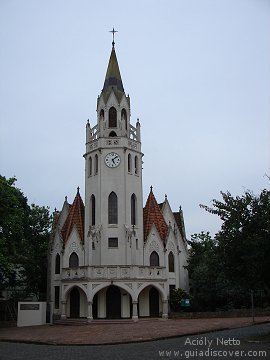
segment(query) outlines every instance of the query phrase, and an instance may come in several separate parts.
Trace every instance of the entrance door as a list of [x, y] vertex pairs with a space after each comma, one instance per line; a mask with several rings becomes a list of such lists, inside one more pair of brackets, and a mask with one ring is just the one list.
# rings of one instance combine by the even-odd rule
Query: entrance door
[[150, 317], [158, 317], [159, 315], [159, 293], [157, 289], [153, 287], [152, 287], [149, 292], [149, 307]]
[[70, 317], [73, 318], [79, 318], [80, 316], [80, 293], [77, 287], [74, 287], [70, 293]]
[[119, 288], [113, 285], [108, 287], [106, 294], [106, 310], [107, 318], [110, 319], [117, 319], [121, 318], [121, 293]]

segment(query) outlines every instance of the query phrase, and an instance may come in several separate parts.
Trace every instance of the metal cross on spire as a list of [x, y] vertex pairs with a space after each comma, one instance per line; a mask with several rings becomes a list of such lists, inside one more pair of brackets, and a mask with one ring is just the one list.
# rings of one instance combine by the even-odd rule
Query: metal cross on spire
[[114, 29], [114, 28], [110, 31], [113, 35], [113, 40], [112, 44], [113, 48], [115, 44], [114, 37], [115, 33], [117, 32], [119, 32]]

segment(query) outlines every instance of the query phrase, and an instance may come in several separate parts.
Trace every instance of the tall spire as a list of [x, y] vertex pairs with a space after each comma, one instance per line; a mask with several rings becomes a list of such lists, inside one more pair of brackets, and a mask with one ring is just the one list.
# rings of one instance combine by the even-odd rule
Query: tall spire
[[124, 94], [124, 89], [121, 77], [118, 63], [114, 46], [114, 40], [112, 44], [112, 49], [109, 61], [105, 79], [104, 84], [102, 91], [104, 93], [112, 89], [119, 91]]

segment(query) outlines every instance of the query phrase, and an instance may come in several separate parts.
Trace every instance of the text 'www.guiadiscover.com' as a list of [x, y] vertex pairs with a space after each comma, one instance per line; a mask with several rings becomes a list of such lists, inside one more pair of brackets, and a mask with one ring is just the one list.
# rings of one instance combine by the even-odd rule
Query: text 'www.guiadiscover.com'
[[245, 350], [219, 350], [209, 348], [205, 350], [197, 350], [199, 349], [182, 351], [178, 350], [159, 350], [159, 356], [162, 358], [180, 358], [187, 359], [204, 357], [215, 358], [229, 358], [227, 357], [235, 358], [240, 357], [238, 358], [248, 357], [252, 358], [257, 357], [262, 357], [262, 358], [267, 356], [267, 352], [262, 350], [257, 351], [255, 350], [243, 351]]
[[263, 350], [245, 350], [241, 349], [241, 343], [239, 339], [231, 338], [223, 339], [225, 338], [220, 338], [210, 339], [206, 337], [198, 337], [196, 338], [186, 338], [184, 345], [185, 349], [173, 350], [167, 349], [159, 350], [159, 357], [164, 358], [180, 358], [184, 359], [201, 358], [218, 359], [227, 358], [252, 358], [252, 359], [261, 357], [262, 358], [267, 358], [267, 351]]

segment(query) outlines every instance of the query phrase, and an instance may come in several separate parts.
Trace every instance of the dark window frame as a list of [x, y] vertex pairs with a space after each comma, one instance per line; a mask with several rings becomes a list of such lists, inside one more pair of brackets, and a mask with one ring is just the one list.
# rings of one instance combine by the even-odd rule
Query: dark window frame
[[152, 253], [150, 255], [150, 266], [159, 266], [159, 256], [157, 252], [156, 251], [152, 251]]
[[79, 258], [76, 252], [72, 252], [69, 258], [69, 268], [75, 268], [79, 267]]
[[118, 200], [117, 196], [115, 192], [111, 192], [108, 198], [108, 224], [118, 224]]
[[91, 210], [91, 225], [94, 226], [96, 225], [96, 200], [94, 194], [92, 194], [90, 198]]
[[135, 194], [133, 193], [131, 196], [131, 225], [137, 225], [137, 199]]
[[168, 256], [168, 264], [169, 272], [175, 272], [175, 262], [174, 255], [172, 251], [171, 250]]
[[60, 274], [60, 256], [58, 252], [55, 257], [55, 274]]
[[117, 128], [117, 109], [116, 111], [115, 107], [111, 107], [109, 110], [109, 118], [108, 127], [111, 128]]
[[118, 237], [109, 237], [108, 240], [108, 248], [118, 248]]

